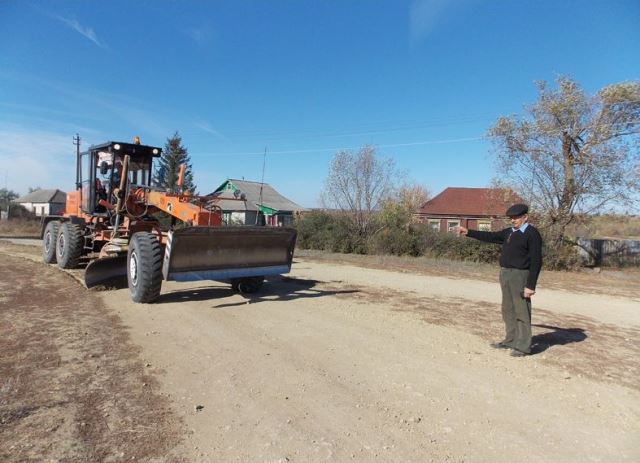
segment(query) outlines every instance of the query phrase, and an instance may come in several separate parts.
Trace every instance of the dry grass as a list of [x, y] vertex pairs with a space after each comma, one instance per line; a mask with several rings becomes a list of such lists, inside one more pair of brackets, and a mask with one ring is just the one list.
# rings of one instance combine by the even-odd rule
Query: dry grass
[[14, 219], [0, 221], [0, 237], [13, 237], [36, 238], [40, 238], [41, 227], [41, 223], [40, 219], [35, 219], [13, 218]]
[[577, 223], [571, 226], [568, 231], [570, 235], [578, 236], [588, 238], [607, 238], [630, 239], [640, 239], [640, 216], [624, 215], [611, 215], [592, 216], [587, 218], [578, 218]]

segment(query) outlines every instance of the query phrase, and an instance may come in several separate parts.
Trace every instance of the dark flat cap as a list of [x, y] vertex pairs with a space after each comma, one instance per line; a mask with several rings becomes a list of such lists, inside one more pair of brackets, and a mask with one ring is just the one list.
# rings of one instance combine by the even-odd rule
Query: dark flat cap
[[524, 204], [515, 204], [508, 208], [506, 212], [506, 216], [511, 217], [518, 217], [528, 213], [528, 206]]

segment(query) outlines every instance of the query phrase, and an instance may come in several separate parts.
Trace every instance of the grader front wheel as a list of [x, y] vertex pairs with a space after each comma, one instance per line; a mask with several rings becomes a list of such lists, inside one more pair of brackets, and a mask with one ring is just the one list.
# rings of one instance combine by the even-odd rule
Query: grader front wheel
[[56, 258], [59, 267], [63, 269], [72, 269], [77, 267], [83, 250], [84, 239], [81, 227], [70, 222], [66, 222], [61, 225], [57, 236], [56, 249]]
[[127, 274], [128, 284], [133, 302], [148, 303], [155, 301], [159, 297], [161, 288], [162, 278], [162, 262], [163, 258], [162, 249], [157, 239], [153, 234], [146, 232], [140, 232], [133, 235], [130, 242], [127, 259]]

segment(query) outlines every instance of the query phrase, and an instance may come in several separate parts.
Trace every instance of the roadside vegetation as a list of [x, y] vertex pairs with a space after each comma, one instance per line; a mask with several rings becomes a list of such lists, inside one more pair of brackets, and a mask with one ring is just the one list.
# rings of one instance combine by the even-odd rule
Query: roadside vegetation
[[11, 218], [8, 220], [0, 220], [0, 237], [13, 237], [36, 238], [40, 238], [40, 232], [41, 222], [39, 218], [27, 217], [20, 217], [16, 218]]
[[[306, 213], [297, 220], [298, 235], [297, 246], [303, 250], [317, 250], [336, 253], [384, 256], [400, 256], [423, 257], [435, 259], [484, 263], [494, 263], [498, 261], [500, 250], [498, 246], [489, 245], [450, 233], [441, 233], [433, 231], [425, 224], [411, 222], [411, 213], [396, 202], [387, 201], [379, 213], [373, 213], [370, 220], [372, 232], [367, 235], [359, 234], [355, 222], [348, 212], [319, 210]], [[581, 217], [579, 223], [567, 231], [567, 239], [574, 239], [579, 236], [589, 238], [637, 238], [640, 234], [640, 216], [609, 215]], [[553, 246], [545, 245], [546, 269], [575, 269], [581, 265], [574, 248], [568, 247], [560, 248], [566, 253], [562, 255], [553, 254], [558, 251]]]

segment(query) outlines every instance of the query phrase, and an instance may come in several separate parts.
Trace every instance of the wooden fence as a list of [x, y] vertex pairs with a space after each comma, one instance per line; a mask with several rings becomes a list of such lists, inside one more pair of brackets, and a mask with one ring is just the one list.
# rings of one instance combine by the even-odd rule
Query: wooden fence
[[618, 267], [640, 266], [640, 240], [612, 239], [593, 239], [577, 238], [578, 252], [585, 265], [595, 266]]

